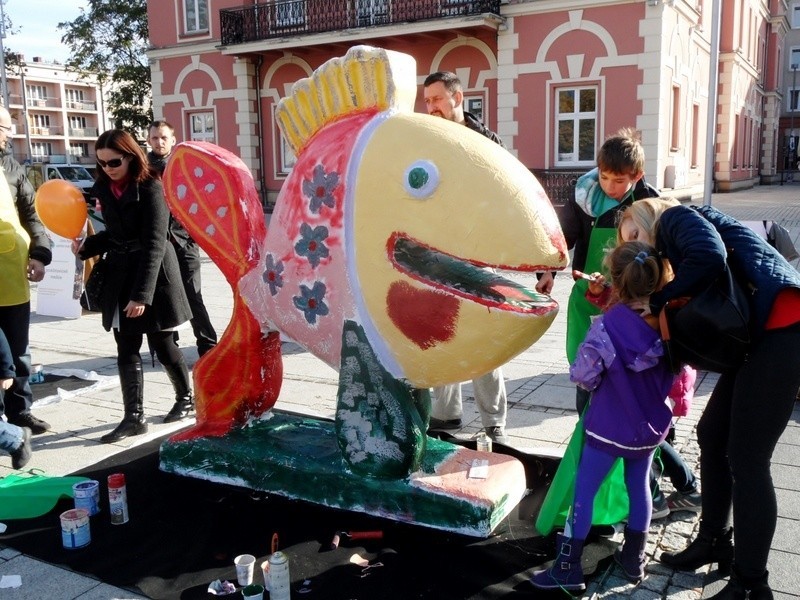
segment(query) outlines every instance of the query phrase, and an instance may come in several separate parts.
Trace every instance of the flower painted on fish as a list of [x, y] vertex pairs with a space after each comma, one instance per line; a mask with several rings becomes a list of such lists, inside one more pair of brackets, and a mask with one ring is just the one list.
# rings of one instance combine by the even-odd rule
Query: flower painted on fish
[[265, 269], [262, 275], [263, 280], [269, 287], [271, 295], [275, 296], [277, 293], [279, 288], [283, 286], [283, 278], [282, 274], [284, 270], [284, 265], [282, 261], [274, 262], [274, 258], [272, 254], [267, 254], [265, 262]]
[[315, 324], [318, 316], [324, 316], [329, 313], [329, 309], [327, 305], [324, 301], [326, 290], [326, 286], [322, 282], [316, 281], [310, 290], [307, 285], [300, 284], [300, 296], [293, 297], [294, 306], [303, 312], [308, 323]]
[[296, 252], [301, 256], [305, 256], [309, 261], [312, 267], [316, 268], [319, 264], [320, 260], [329, 256], [329, 252], [328, 248], [324, 243], [328, 236], [328, 231], [327, 227], [321, 225], [312, 229], [310, 225], [303, 223], [300, 228], [301, 239], [294, 246]]
[[312, 180], [304, 180], [302, 186], [304, 195], [310, 200], [310, 210], [315, 213], [319, 213], [323, 204], [334, 209], [335, 203], [333, 192], [339, 181], [339, 176], [337, 172], [325, 173], [324, 165], [318, 164], [314, 169]]

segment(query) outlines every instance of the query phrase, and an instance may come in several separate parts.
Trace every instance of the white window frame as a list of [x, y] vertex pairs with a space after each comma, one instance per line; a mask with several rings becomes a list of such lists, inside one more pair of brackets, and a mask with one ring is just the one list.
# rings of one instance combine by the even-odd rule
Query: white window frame
[[[600, 85], [590, 84], [585, 85], [563, 86], [554, 88], [555, 95], [554, 166], [559, 167], [592, 167], [596, 163], [595, 150], [597, 143], [599, 128], [599, 117], [598, 108], [600, 92]], [[591, 158], [579, 159], [580, 148], [578, 144], [580, 136], [580, 123], [591, 119], [594, 123], [594, 140]], [[569, 159], [561, 159], [559, 149], [561, 122], [571, 121], [574, 125], [573, 130], [572, 151]], [[585, 90], [593, 90], [595, 95], [595, 103], [594, 110], [590, 112], [580, 111], [580, 92]], [[569, 113], [560, 113], [559, 95], [563, 92], [575, 92], [574, 111]]]
[[485, 116], [486, 114], [486, 101], [482, 95], [465, 95], [463, 101], [465, 111], [470, 113], [477, 117], [482, 123], [486, 122]]
[[42, 158], [49, 158], [52, 154], [52, 143], [48, 142], [33, 142], [31, 145], [31, 151], [33, 159]]
[[289, 175], [292, 171], [296, 163], [297, 158], [288, 142], [282, 134], [279, 135], [280, 152], [278, 168], [278, 175]]
[[32, 126], [39, 128], [43, 127], [50, 128], [50, 114], [31, 114]]
[[[196, 110], [188, 114], [188, 122], [189, 138], [193, 141], [203, 141], [212, 143], [216, 143], [216, 129], [215, 125], [216, 121], [215, 115], [213, 110]], [[196, 129], [196, 125], [201, 125], [201, 130]]]
[[791, 5], [790, 12], [791, 12], [790, 19], [790, 25], [792, 29], [800, 28], [800, 2], [795, 2]]
[[200, 33], [209, 31], [209, 4], [208, 0], [184, 0], [183, 6], [184, 10], [184, 23], [186, 33]]
[[73, 157], [80, 158], [89, 157], [89, 143], [70, 143], [69, 153]]

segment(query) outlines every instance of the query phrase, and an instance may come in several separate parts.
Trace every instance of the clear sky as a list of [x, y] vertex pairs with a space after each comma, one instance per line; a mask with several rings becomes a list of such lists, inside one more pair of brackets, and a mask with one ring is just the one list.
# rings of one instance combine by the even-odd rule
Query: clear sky
[[26, 61], [31, 61], [35, 55], [47, 60], [55, 60], [63, 62], [68, 58], [68, 48], [60, 43], [63, 32], [56, 27], [61, 22], [71, 21], [81, 15], [80, 9], [87, 6], [87, 0], [0, 0], [4, 4], [5, 15], [11, 19], [13, 30], [19, 33], [7, 33], [3, 43], [5, 48], [24, 54]]

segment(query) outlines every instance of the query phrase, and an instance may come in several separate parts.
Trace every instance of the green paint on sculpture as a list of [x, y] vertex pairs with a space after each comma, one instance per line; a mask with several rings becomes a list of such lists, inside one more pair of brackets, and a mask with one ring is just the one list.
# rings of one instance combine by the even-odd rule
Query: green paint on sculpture
[[355, 472], [379, 478], [399, 478], [417, 470], [425, 451], [427, 414], [421, 415], [415, 404], [412, 388], [391, 376], [378, 360], [361, 326], [351, 321], [344, 323], [336, 414], [336, 432], [338, 444], [345, 459]]
[[[358, 510], [400, 521], [423, 523], [432, 527], [472, 534], [491, 531], [508, 512], [510, 500], [504, 495], [494, 506], [473, 502], [465, 498], [434, 492], [415, 485], [408, 477], [390, 480], [365, 477], [352, 471], [341, 455], [333, 422], [273, 412], [270, 418], [254, 421], [250, 426], [232, 431], [224, 438], [208, 437], [185, 442], [166, 442], [161, 449], [161, 468], [166, 471], [214, 480], [293, 498], [298, 498], [331, 507]], [[446, 441], [428, 438], [425, 452], [421, 459], [417, 476], [434, 475], [437, 467], [461, 449]]]

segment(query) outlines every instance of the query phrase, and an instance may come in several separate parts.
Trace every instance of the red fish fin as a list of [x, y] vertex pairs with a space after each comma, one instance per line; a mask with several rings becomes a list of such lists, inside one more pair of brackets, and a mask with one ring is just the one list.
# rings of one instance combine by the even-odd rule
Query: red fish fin
[[263, 334], [259, 325], [241, 299], [237, 297], [234, 302], [233, 317], [218, 345], [197, 362], [194, 369], [194, 379], [196, 410], [196, 426], [173, 437], [174, 442], [205, 436], [222, 436], [233, 427], [243, 425], [250, 418], [259, 416], [274, 406], [280, 392], [283, 374], [280, 337], [278, 332]]
[[184, 142], [177, 145], [170, 156], [163, 178], [165, 197], [172, 213], [221, 270], [233, 287], [241, 277], [257, 265], [266, 231], [264, 212], [250, 172], [244, 163], [234, 154], [216, 145], [202, 142]]

